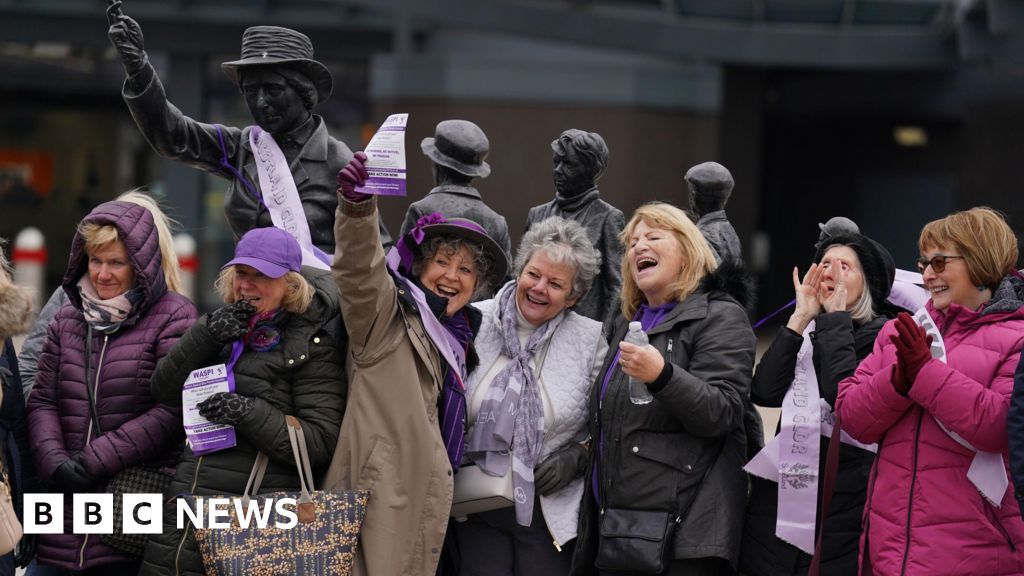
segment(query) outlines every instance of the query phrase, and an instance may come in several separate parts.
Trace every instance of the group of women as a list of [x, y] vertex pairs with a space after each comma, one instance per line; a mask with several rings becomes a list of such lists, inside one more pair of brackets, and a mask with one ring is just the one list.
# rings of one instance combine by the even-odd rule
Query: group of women
[[[1001, 215], [980, 207], [929, 223], [921, 233], [919, 269], [930, 298], [921, 311], [903, 311], [887, 301], [897, 270], [885, 247], [856, 232], [828, 236], [804, 275], [793, 269], [795, 307], [754, 370], [755, 338], [746, 315], [749, 285], [735, 262], [716, 263], [715, 254], [683, 210], [660, 201], [639, 207], [623, 231], [621, 315], [608, 327], [571, 311], [600, 270], [601, 258], [578, 223], [555, 217], [530, 227], [512, 263], [476, 222], [427, 215], [386, 254], [379, 241], [377, 198], [355, 192], [367, 175], [361, 153], [341, 172], [332, 271], [304, 267], [298, 242], [281, 229], [259, 228], [244, 234], [215, 284], [225, 305], [203, 316], [179, 293], [166, 218], [155, 204], [134, 196], [97, 206], [80, 224], [53, 317], [45, 325], [28, 399], [28, 437], [38, 480], [47, 491], [103, 491], [118, 474], [140, 465], [170, 474], [164, 533], [151, 537], [140, 557], [97, 535], [38, 535], [34, 575], [206, 574], [193, 532], [175, 529], [174, 496], [242, 494], [254, 460], [268, 456], [263, 491], [297, 490], [285, 416], [300, 420], [312, 467], [326, 490], [370, 490], [353, 573], [367, 575], [540, 575], [1019, 574], [1024, 572], [1024, 526], [1008, 472], [1008, 442], [1024, 444], [1024, 412], [1018, 430], [1007, 432], [1013, 384], [1024, 336], [1024, 279], [1016, 271], [1016, 239]], [[236, 446], [199, 455], [183, 442], [181, 386], [191, 371], [218, 363], [233, 372], [233, 390], [212, 396], [197, 407], [210, 422], [235, 426]], [[775, 476], [748, 476], [744, 466], [761, 445], [750, 429], [751, 401], [783, 409], [778, 441], [768, 445]], [[455, 485], [488, 477], [510, 495], [503, 504], [452, 517]], [[809, 439], [798, 425], [809, 407], [822, 422]], [[626, 342], [630, 322], [639, 322], [650, 344]], [[802, 526], [792, 504], [811, 485]], [[647, 404], [631, 399], [631, 380], [654, 396]], [[799, 454], [797, 474], [780, 447]], [[4, 373], [4, 393], [17, 385]], [[19, 460], [6, 451], [5, 467]]]

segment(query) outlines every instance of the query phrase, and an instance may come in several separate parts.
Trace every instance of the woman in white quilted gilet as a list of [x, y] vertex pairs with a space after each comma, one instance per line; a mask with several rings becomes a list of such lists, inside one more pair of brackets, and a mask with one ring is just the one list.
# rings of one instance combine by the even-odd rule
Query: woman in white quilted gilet
[[[587, 457], [586, 440], [587, 400], [591, 385], [603, 363], [608, 346], [599, 323], [569, 310], [587, 291], [600, 269], [601, 256], [578, 223], [555, 216], [535, 225], [524, 235], [515, 259], [515, 278], [500, 289], [494, 299], [474, 304], [483, 312], [483, 322], [474, 342], [481, 363], [467, 381], [468, 430], [466, 456], [455, 478], [455, 503], [453, 507], [462, 576], [505, 574], [519, 576], [561, 576], [567, 574], [572, 560], [571, 541], [575, 539]], [[480, 499], [489, 490], [502, 497]]]

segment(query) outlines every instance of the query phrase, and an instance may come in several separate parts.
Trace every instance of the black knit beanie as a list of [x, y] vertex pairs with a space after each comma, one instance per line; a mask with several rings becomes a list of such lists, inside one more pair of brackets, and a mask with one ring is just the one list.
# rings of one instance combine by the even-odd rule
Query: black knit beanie
[[866, 283], [871, 294], [875, 311], [880, 312], [888, 297], [895, 277], [895, 265], [892, 256], [882, 245], [865, 236], [857, 234], [838, 234], [828, 238], [826, 242], [817, 249], [813, 261], [818, 264], [829, 247], [836, 245], [847, 245], [858, 255]]

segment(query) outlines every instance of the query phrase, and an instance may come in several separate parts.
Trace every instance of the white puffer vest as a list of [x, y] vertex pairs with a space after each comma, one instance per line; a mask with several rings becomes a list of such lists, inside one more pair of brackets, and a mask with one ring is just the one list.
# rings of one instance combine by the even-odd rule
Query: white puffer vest
[[[607, 346], [602, 334], [601, 323], [569, 311], [555, 333], [547, 341], [545, 346], [536, 352], [534, 359], [542, 359], [543, 364], [534, 370], [542, 390], [546, 391], [554, 416], [554, 424], [545, 430], [543, 447], [537, 462], [542, 462], [548, 455], [572, 442], [580, 442], [585, 439], [588, 401], [594, 370], [603, 364]], [[466, 383], [466, 398], [472, 398], [483, 377], [498, 359], [503, 347], [500, 311], [496, 305], [504, 291], [515, 288], [510, 282], [503, 287], [495, 298], [472, 304], [483, 312], [481, 328], [475, 338], [474, 345], [480, 361], [478, 368], [470, 375]], [[579, 508], [583, 492], [584, 478], [578, 478], [558, 492], [540, 498], [543, 516], [555, 543], [560, 546], [576, 537]]]

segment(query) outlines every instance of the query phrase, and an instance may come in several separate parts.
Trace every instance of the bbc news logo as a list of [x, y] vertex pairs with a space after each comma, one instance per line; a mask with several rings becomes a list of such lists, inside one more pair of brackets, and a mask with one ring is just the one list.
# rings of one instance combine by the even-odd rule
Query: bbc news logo
[[[184, 529], [187, 522], [195, 528], [224, 529], [235, 526], [248, 529], [252, 524], [261, 529], [267, 528], [274, 517], [273, 526], [278, 529], [292, 529], [298, 524], [296, 498], [263, 499], [221, 498], [196, 497], [191, 501], [178, 497], [175, 505], [177, 529]], [[116, 522], [120, 522], [122, 534], [160, 534], [163, 528], [164, 498], [163, 494], [123, 494], [121, 519], [115, 518], [114, 494], [89, 493], [72, 495], [72, 534], [112, 534]], [[23, 504], [23, 529], [26, 534], [66, 534], [64, 522], [64, 495], [57, 493], [25, 493]]]

